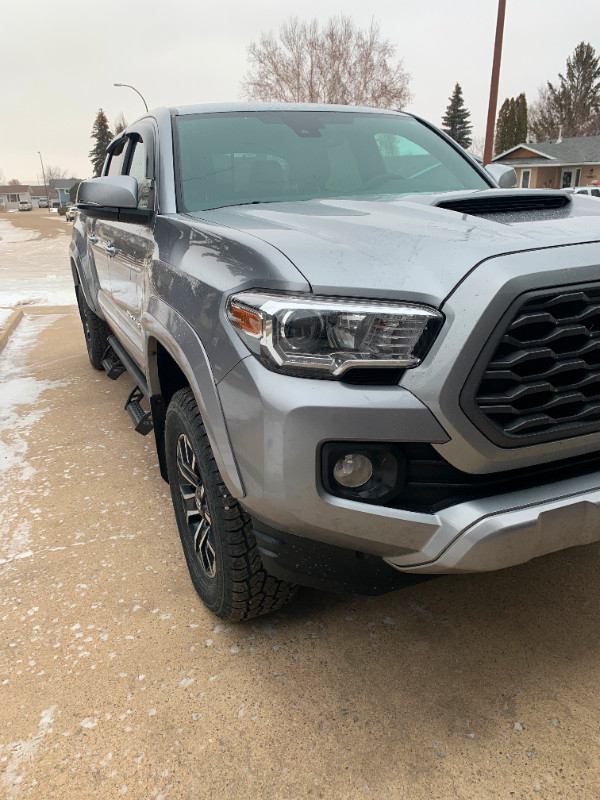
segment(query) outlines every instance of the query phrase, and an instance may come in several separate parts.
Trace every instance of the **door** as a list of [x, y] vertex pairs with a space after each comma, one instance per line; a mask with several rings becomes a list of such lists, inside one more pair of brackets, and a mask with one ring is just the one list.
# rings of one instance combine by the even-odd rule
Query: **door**
[[142, 212], [153, 211], [153, 149], [148, 140], [153, 133], [146, 127], [143, 133], [127, 131], [131, 142], [123, 173], [135, 178], [138, 183], [138, 215], [121, 212], [119, 222], [110, 222], [110, 248], [108, 252], [112, 307], [111, 312], [117, 316], [116, 323], [124, 335], [122, 342], [139, 364], [143, 364], [143, 339], [141, 319], [145, 280], [154, 248], [153, 227]]
[[[88, 217], [87, 221], [88, 229], [88, 255], [97, 273], [99, 285], [99, 301], [102, 307], [111, 303], [110, 260], [111, 223], [109, 221]], [[123, 138], [114, 144], [108, 155], [107, 166], [102, 174], [112, 176], [121, 175], [127, 151], [127, 140]]]
[[575, 185], [574, 180], [574, 170], [570, 169], [563, 169], [562, 173], [561, 182], [561, 188], [569, 188]]

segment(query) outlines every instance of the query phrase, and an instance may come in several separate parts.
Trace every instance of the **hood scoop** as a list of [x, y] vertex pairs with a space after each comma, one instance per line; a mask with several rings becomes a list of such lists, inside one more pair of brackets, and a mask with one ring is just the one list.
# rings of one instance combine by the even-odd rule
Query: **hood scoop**
[[540, 191], [526, 190], [492, 190], [471, 193], [467, 193], [440, 200], [433, 204], [438, 207], [474, 216], [484, 216], [507, 213], [514, 214], [525, 212], [554, 211], [563, 209], [571, 204], [571, 198], [566, 192], [547, 190]]

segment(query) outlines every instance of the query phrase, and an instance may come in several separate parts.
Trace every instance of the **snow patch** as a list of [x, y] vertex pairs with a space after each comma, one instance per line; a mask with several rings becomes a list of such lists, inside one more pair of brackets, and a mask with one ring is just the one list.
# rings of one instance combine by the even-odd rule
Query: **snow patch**
[[66, 230], [53, 238], [40, 238], [40, 232], [15, 227], [10, 221], [0, 218], [0, 306], [10, 306], [15, 307], [38, 304], [65, 305], [72, 305], [76, 302], [70, 265], [69, 250], [69, 237]]
[[[35, 474], [35, 469], [26, 459], [29, 435], [33, 426], [41, 419], [48, 409], [39, 405], [43, 393], [49, 389], [67, 385], [67, 381], [38, 380], [28, 374], [28, 354], [42, 332], [57, 319], [57, 315], [46, 315], [38, 317], [23, 319], [3, 351], [0, 360], [0, 496], [9, 496], [8, 482], [10, 473], [10, 493], [14, 492], [16, 483], [30, 484]], [[15, 524], [14, 516], [9, 520], [9, 509], [0, 509], [0, 565], [28, 556], [31, 552], [29, 547], [31, 523], [24, 519]]]
[[40, 238], [41, 232], [37, 231], [15, 227], [10, 221], [0, 219], [0, 239], [3, 243], [10, 244], [27, 242]]
[[46, 734], [51, 732], [51, 726], [57, 706], [55, 704], [42, 712], [37, 733], [29, 736], [27, 740], [20, 740], [4, 746], [0, 745], [0, 752], [8, 753], [8, 760], [4, 771], [0, 777], [0, 783], [5, 790], [7, 800], [13, 800], [21, 791], [21, 786], [25, 773], [23, 764], [32, 764], [35, 756]]

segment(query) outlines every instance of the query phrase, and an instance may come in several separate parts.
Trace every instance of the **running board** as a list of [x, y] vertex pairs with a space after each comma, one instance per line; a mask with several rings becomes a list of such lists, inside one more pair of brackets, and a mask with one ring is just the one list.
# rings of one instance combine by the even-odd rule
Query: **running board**
[[133, 421], [136, 432], [144, 436], [151, 432], [153, 428], [151, 413], [144, 411], [140, 403], [145, 395], [137, 385], [131, 392], [125, 405], [125, 409]]
[[108, 338], [109, 346], [104, 355], [103, 364], [108, 376], [115, 380], [126, 370], [137, 384], [130, 394], [125, 405], [125, 409], [133, 421], [136, 432], [146, 436], [153, 428], [152, 414], [143, 410], [140, 402], [144, 397], [149, 399], [149, 394], [145, 376], [137, 365], [115, 336], [111, 334]]
[[116, 375], [115, 380], [126, 369], [129, 373], [145, 397], [149, 399], [149, 394], [146, 379], [142, 371], [123, 347], [115, 336], [112, 335], [108, 337], [108, 341], [110, 348], [116, 356], [117, 360], [124, 369]]

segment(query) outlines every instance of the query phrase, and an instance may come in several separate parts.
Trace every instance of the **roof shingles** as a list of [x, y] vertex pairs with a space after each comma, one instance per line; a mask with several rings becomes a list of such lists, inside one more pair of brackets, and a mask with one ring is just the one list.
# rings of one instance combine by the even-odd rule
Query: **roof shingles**
[[[575, 137], [562, 139], [561, 141], [551, 140], [539, 143], [522, 143], [500, 155], [496, 156], [493, 160], [509, 165], [530, 164], [542, 164], [555, 166], [583, 164], [600, 164], [600, 136], [588, 136], [586, 137]], [[518, 158], [511, 158], [511, 154], [521, 148], [533, 150], [531, 158], [526, 157]], [[552, 157], [552, 162], [542, 156], [535, 155], [535, 151]]]

